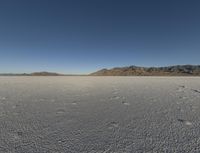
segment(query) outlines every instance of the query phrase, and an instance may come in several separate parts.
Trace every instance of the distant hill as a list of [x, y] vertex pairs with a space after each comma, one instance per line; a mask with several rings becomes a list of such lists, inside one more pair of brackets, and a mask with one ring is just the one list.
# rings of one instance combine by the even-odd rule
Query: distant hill
[[30, 76], [30, 74], [24, 73], [0, 73], [0, 76]]
[[159, 67], [142, 67], [134, 66], [124, 67], [120, 67], [109, 69], [103, 69], [96, 72], [90, 74], [90, 75], [95, 76], [200, 76], [200, 65], [175, 65], [177, 66]]
[[0, 76], [62, 76], [62, 74], [60, 74], [52, 72], [47, 72], [43, 71], [45, 72], [41, 72], [27, 73], [6, 73], [0, 74]]
[[0, 73], [0, 76], [88, 76], [85, 74], [62, 74], [53, 72], [49, 72], [44, 71], [42, 72], [25, 73]]
[[57, 73], [51, 72], [36, 72], [29, 74], [32, 76], [58, 76], [62, 75]]

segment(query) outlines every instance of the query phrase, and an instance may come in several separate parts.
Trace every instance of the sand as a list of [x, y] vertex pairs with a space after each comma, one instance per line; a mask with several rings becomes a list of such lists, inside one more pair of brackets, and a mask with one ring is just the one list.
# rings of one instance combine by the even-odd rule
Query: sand
[[82, 77], [69, 77], [61, 76], [59, 77], [0, 77], [0, 152], [3, 153], [144, 153], [172, 153], [176, 152], [185, 153], [200, 153], [200, 77]]

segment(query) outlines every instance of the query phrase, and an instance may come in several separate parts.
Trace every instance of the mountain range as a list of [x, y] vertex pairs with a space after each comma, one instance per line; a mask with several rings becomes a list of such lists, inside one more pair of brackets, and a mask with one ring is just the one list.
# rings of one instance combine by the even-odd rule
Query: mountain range
[[[87, 75], [92, 76], [200, 76], [200, 65], [174, 65], [176, 66], [157, 67], [147, 67], [133, 66], [121, 67], [117, 67], [110, 69], [102, 69]], [[81, 75], [65, 74], [61, 74], [53, 72], [48, 72], [43, 71], [43, 72], [23, 73], [1, 73], [0, 76], [83, 76]]]
[[64, 74], [61, 74], [52, 72], [48, 72], [42, 71], [44, 72], [40, 72], [26, 73], [1, 73], [0, 76], [60, 76]]
[[90, 74], [90, 75], [95, 76], [200, 76], [200, 65], [176, 65], [176, 66], [158, 67], [142, 67], [136, 66], [122, 67], [118, 67], [110, 69], [103, 69], [96, 72]]

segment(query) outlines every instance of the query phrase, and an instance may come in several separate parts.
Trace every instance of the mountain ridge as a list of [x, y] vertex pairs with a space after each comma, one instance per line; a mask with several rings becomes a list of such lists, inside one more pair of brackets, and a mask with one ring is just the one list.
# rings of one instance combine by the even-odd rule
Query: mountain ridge
[[160, 67], [143, 67], [137, 66], [131, 65], [133, 66], [121, 67], [117, 67], [109, 69], [105, 69], [105, 68], [90, 74], [92, 76], [200, 76], [200, 65], [179, 65]]
[[40, 72], [26, 73], [1, 73], [0, 76], [61, 76], [64, 74], [61, 74], [53, 72], [42, 71]]
[[84, 74], [63, 74], [54, 72], [40, 71], [42, 72], [38, 72], [26, 73], [0, 73], [0, 76], [87, 76]]
[[106, 68], [100, 70], [89, 74], [62, 74], [54, 72], [49, 72], [45, 71], [29, 73], [0, 73], [0, 76], [200, 76], [200, 65], [179, 65], [160, 67], [144, 67], [132, 65], [132, 66], [119, 67], [115, 67], [110, 69], [106, 69]]

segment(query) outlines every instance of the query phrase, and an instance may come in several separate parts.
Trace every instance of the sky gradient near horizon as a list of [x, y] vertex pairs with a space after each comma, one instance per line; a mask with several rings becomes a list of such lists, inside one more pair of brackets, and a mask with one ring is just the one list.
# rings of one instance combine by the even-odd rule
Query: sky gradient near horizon
[[6, 73], [10, 72], [17, 73], [40, 71], [49, 71], [62, 73], [85, 74], [104, 68], [133, 65], [142, 66], [164, 66], [181, 64], [200, 64], [200, 0], [133, 0], [0, 0], [0, 73]]

